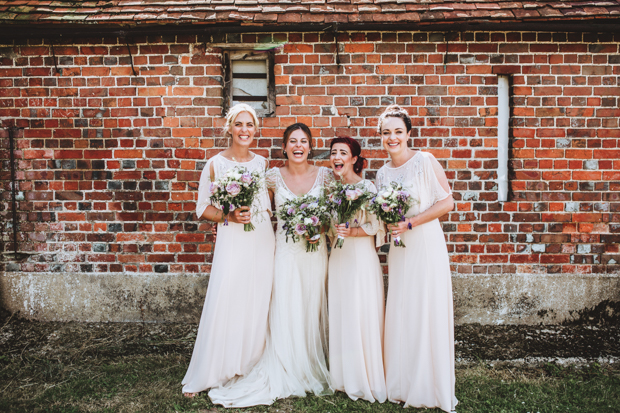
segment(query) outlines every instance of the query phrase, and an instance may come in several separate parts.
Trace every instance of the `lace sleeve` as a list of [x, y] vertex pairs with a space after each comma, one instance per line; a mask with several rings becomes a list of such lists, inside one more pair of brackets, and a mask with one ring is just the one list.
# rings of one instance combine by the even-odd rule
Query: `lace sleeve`
[[211, 203], [210, 197], [211, 195], [211, 175], [210, 170], [213, 163], [213, 158], [211, 158], [205, 165], [202, 171], [199, 184], [198, 194], [198, 198], [196, 204], [196, 213], [199, 220], [206, 209]]
[[328, 188], [332, 187], [335, 182], [335, 178], [333, 173], [331, 169], [326, 167], [321, 167], [321, 169], [320, 173], [322, 173], [322, 184], [325, 189], [330, 189]]
[[382, 188], [384, 185], [385, 187], [385, 182], [384, 169], [382, 168], [380, 168], [377, 173], [376, 176], [376, 188]]
[[268, 170], [267, 171], [265, 175], [265, 181], [267, 189], [272, 190], [270, 191], [275, 192], [277, 177], [278, 173], [277, 168], [272, 168]]
[[428, 191], [428, 195], [432, 205], [446, 198], [453, 193], [451, 190], [447, 192], [445, 190], [441, 185], [435, 173], [432, 162], [434, 158], [432, 154], [427, 153], [425, 157], [424, 165], [426, 184]]

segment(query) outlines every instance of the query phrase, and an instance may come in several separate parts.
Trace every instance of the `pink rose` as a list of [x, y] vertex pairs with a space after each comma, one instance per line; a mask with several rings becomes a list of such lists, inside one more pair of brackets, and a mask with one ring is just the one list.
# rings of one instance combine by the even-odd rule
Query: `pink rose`
[[357, 190], [346, 190], [345, 195], [347, 200], [352, 201], [357, 199], [360, 195]]
[[252, 177], [250, 173], [248, 172], [246, 172], [242, 174], [241, 179], [242, 182], [248, 184], [252, 182]]
[[231, 183], [226, 186], [226, 190], [229, 194], [233, 196], [233, 197], [239, 194], [241, 190], [240, 185], [234, 182], [232, 183]]

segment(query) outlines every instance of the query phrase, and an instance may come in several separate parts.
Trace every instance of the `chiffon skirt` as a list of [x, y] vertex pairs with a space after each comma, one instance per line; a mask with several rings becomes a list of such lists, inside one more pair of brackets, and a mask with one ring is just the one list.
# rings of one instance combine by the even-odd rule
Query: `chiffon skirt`
[[388, 400], [396, 402], [404, 402], [406, 407], [437, 407], [448, 412], [454, 410], [457, 401], [455, 397], [453, 305], [450, 266], [444, 235], [438, 219], [406, 231], [401, 237], [407, 247], [402, 248], [391, 246], [388, 259], [389, 269], [389, 284], [385, 324], [385, 346], [384, 355]]
[[329, 350], [331, 379], [333, 388], [347, 393], [352, 400], [360, 398], [371, 402], [378, 401], [383, 403], [386, 399], [386, 390], [383, 357], [384, 299], [383, 276], [378, 257], [374, 248], [374, 237], [346, 238], [342, 248], [333, 248], [330, 256], [328, 276], [329, 306]]
[[326, 333], [326, 285], [327, 255], [324, 238], [317, 252], [305, 252], [305, 242], [295, 243], [285, 241], [282, 233], [277, 241], [272, 299], [269, 315], [269, 330], [265, 352], [253, 369], [244, 377], [235, 378], [225, 385], [211, 390], [209, 396], [214, 404], [219, 404], [228, 407], [245, 407], [257, 405], [270, 405], [277, 399], [292, 396], [305, 396], [307, 391], [321, 396], [331, 392], [325, 357]]
[[275, 243], [275, 238], [268, 214], [264, 213], [259, 222], [254, 222], [255, 231], [245, 232], [242, 224], [230, 223], [226, 226], [219, 225], [210, 279], [190, 365], [183, 381], [183, 392], [196, 393], [226, 383], [235, 376], [247, 374], [259, 359], [265, 347], [269, 305], [272, 287]]

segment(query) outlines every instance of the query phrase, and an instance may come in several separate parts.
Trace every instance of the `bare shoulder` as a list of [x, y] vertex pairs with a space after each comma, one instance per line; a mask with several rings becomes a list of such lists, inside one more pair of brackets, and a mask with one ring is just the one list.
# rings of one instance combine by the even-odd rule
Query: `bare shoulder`
[[209, 162], [209, 172], [211, 180], [214, 180], [215, 178], [215, 171], [214, 162]]

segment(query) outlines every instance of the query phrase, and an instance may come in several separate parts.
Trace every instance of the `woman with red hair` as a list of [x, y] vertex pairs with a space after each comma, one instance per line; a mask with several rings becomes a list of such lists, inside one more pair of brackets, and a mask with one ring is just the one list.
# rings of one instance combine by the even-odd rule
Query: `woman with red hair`
[[[376, 401], [384, 402], [387, 398], [383, 361], [384, 299], [382, 270], [376, 253], [374, 238], [377, 234], [377, 245], [381, 246], [385, 234], [376, 216], [360, 209], [349, 223], [336, 225], [336, 235], [345, 238], [342, 248], [332, 248], [328, 270], [329, 339], [330, 371], [333, 389], [345, 392], [353, 401], [359, 398], [372, 402]], [[361, 147], [355, 139], [348, 137], [338, 137], [331, 141], [330, 163], [335, 176], [344, 184], [352, 184], [364, 191], [376, 193], [376, 188], [372, 182], [361, 177], [365, 159], [361, 157]]]

